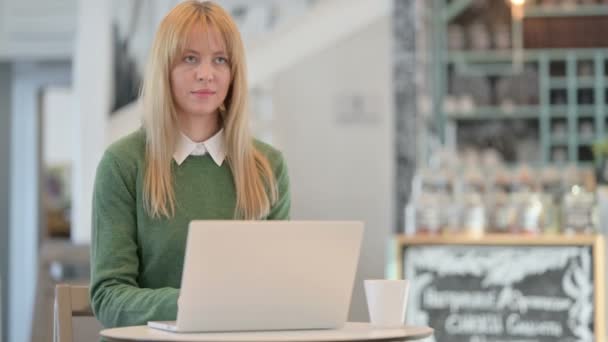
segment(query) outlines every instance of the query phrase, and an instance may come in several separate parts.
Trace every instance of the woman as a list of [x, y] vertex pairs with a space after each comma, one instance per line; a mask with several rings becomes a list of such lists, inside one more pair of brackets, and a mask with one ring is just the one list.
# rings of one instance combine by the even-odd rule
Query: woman
[[175, 320], [176, 316], [188, 223], [196, 219], [288, 219], [290, 207], [289, 183], [286, 166], [280, 153], [272, 147], [251, 138], [246, 110], [247, 98], [246, 72], [243, 43], [235, 23], [221, 7], [210, 2], [186, 1], [176, 6], [162, 21], [155, 37], [141, 95], [145, 115], [143, 128], [127, 136], [109, 147], [98, 166], [93, 197], [91, 303], [96, 316], [105, 327], [140, 325], [152, 320]]

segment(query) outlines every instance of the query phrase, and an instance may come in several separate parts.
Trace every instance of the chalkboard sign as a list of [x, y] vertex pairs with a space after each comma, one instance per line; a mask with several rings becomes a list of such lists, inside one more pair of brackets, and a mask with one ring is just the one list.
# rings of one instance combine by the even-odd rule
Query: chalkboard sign
[[522, 342], [591, 341], [604, 340], [604, 305], [603, 240], [599, 237], [487, 237], [476, 239], [465, 238], [453, 239], [436, 237], [416, 238], [401, 237], [399, 256], [404, 278], [411, 280], [407, 313], [408, 324], [429, 326], [435, 329], [434, 336], [428, 341], [445, 342]]

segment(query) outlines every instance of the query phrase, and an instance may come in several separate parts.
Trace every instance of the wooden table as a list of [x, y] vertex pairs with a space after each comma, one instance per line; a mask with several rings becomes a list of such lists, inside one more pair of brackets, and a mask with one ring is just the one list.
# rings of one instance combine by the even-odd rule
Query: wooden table
[[132, 341], [159, 341], [220, 342], [321, 342], [356, 341], [360, 342], [367, 341], [410, 341], [430, 337], [433, 333], [433, 329], [426, 327], [405, 326], [401, 328], [381, 329], [372, 327], [369, 323], [362, 323], [348, 322], [342, 329], [330, 330], [308, 330], [286, 331], [251, 332], [203, 333], [174, 333], [150, 328], [146, 326], [137, 326], [107, 329], [101, 331], [100, 335], [109, 341], [121, 342]]

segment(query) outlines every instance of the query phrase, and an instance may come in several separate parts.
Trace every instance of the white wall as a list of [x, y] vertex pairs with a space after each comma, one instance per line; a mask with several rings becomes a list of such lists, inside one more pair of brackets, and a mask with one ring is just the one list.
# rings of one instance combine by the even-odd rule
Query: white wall
[[70, 164], [74, 161], [72, 152], [73, 142], [72, 138], [74, 114], [73, 107], [73, 97], [71, 89], [66, 87], [52, 87], [47, 89], [43, 92], [42, 103], [42, 136], [43, 140], [42, 147], [42, 155], [45, 166]]
[[[394, 192], [394, 124], [391, 92], [391, 30], [390, 17], [384, 17], [336, 44], [294, 65], [277, 76], [274, 82], [275, 116], [274, 142], [284, 152], [290, 172], [292, 191], [293, 219], [356, 219], [365, 221], [366, 230], [350, 315], [351, 320], [359, 321], [368, 319], [362, 284], [363, 279], [384, 277], [388, 238], [392, 232]], [[351, 108], [349, 101], [354, 96], [362, 99], [364, 110]]]
[[250, 86], [255, 87], [262, 85], [280, 71], [294, 67], [300, 61], [316, 54], [329, 46], [333, 46], [353, 33], [360, 30], [379, 18], [390, 15], [392, 2], [388, 0], [324, 0], [318, 2], [305, 14], [293, 20], [278, 27], [272, 32], [266, 35], [263, 40], [248, 45], [248, 79]]
[[43, 60], [64, 60], [70, 58], [72, 53], [77, 4], [78, 0], [54, 0], [50, 1], [32, 0], [0, 0], [0, 59], [17, 60], [32, 59]]
[[70, 86], [70, 63], [15, 63], [12, 75], [11, 118], [10, 195], [10, 201], [9, 284], [10, 288], [8, 320], [9, 320], [9, 342], [21, 342], [30, 340], [36, 284], [38, 265], [38, 255], [40, 224], [40, 174], [41, 166], [40, 135], [40, 93], [46, 86]]
[[111, 114], [107, 129], [106, 140], [106, 144], [108, 145], [122, 137], [138, 129], [142, 124], [142, 111], [140, 102], [137, 101], [123, 107], [117, 111]]
[[71, 231], [73, 243], [85, 244], [90, 242], [91, 228], [90, 224], [92, 213], [91, 203], [95, 173], [97, 166], [106, 146], [106, 129], [112, 101], [113, 62], [112, 55], [113, 51], [111, 29], [111, 5], [108, 1], [86, 0], [80, 0], [74, 60], [73, 85], [75, 103], [74, 121], [75, 133], [72, 153], [74, 157], [73, 173]]
[[[8, 315], [7, 307], [8, 301], [8, 264], [9, 254], [8, 250], [9, 228], [10, 179], [9, 175], [10, 167], [8, 162], [0, 163], [0, 340], [5, 342], [8, 338], [6, 327]], [[7, 63], [0, 63], [0, 160], [5, 161], [10, 160], [11, 114], [11, 65]]]
[[[6, 53], [7, 49], [6, 34], [6, 30], [2, 28], [0, 28], [0, 60], [6, 59], [5, 55], [8, 53]], [[0, 13], [6, 13], [6, 1], [8, 0], [0, 0]], [[4, 15], [0, 15], [1, 18]], [[0, 22], [4, 22], [5, 21], [0, 21]]]

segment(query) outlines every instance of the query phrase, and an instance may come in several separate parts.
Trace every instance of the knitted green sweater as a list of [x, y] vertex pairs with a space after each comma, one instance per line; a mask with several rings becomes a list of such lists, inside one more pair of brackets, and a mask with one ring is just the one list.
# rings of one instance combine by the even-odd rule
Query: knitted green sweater
[[[219, 167], [208, 154], [201, 156], [190, 156], [179, 166], [173, 161], [174, 186], [176, 205], [175, 215], [170, 219], [154, 219], [146, 213], [142, 199], [145, 152], [145, 132], [141, 129], [111, 145], [106, 151], [97, 169], [93, 198], [90, 295], [92, 307], [98, 320], [106, 327], [141, 325], [151, 320], [175, 320], [183, 265], [188, 225], [191, 220], [212, 219], [233, 219], [236, 205], [236, 193], [231, 171], [226, 161]], [[280, 152], [263, 142], [255, 141], [255, 146], [268, 157], [274, 170], [280, 196], [266, 219], [288, 219], [290, 208], [289, 182], [286, 165]]]

